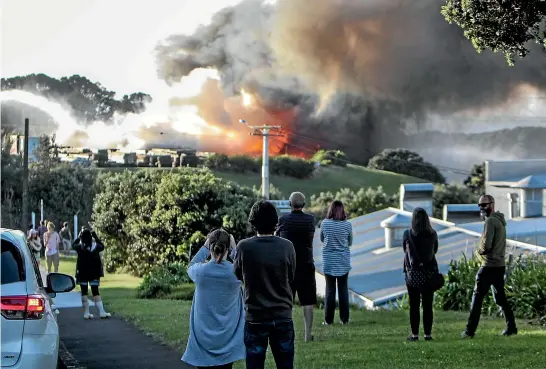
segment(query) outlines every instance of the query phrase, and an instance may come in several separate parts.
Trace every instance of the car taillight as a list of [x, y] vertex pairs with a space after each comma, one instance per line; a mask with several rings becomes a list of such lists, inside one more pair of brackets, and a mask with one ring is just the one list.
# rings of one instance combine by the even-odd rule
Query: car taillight
[[33, 320], [42, 319], [45, 308], [45, 299], [39, 295], [29, 295], [27, 296], [11, 296], [1, 297], [1, 313], [4, 318], [12, 320]]

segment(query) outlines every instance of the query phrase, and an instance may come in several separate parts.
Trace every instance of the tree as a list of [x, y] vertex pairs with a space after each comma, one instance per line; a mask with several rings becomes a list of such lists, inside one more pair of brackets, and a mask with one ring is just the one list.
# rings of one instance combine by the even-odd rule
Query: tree
[[388, 171], [411, 176], [427, 180], [436, 183], [445, 183], [446, 179], [435, 166], [427, 162], [417, 153], [404, 149], [385, 149], [370, 160], [368, 167], [374, 169]]
[[58, 155], [58, 148], [57, 148], [55, 135], [54, 134], [50, 136], [44, 135], [40, 137], [38, 146], [35, 149], [33, 154], [36, 158], [36, 162], [31, 164], [33, 167], [39, 170], [49, 171], [60, 162]]
[[464, 186], [440, 184], [442, 185], [435, 185], [433, 195], [433, 214], [435, 218], [442, 219], [443, 217], [443, 208], [445, 204], [476, 204], [479, 196]]
[[238, 239], [249, 235], [248, 212], [255, 199], [252, 190], [217, 178], [208, 170], [198, 170], [187, 168], [181, 168], [173, 171], [144, 171], [117, 173], [100, 179], [100, 191], [95, 199], [94, 212], [95, 227], [108, 245], [107, 268], [112, 271], [122, 266], [135, 275], [146, 275], [155, 265], [166, 265], [175, 262], [187, 262], [205, 240], [205, 236], [213, 228], [224, 227]]
[[485, 163], [477, 164], [472, 167], [471, 172], [468, 177], [464, 181], [464, 185], [468, 188], [473, 192], [477, 194], [481, 195], [485, 193]]
[[97, 82], [93, 82], [83, 76], [77, 75], [56, 79], [43, 74], [32, 74], [1, 79], [1, 90], [21, 90], [40, 95], [52, 100], [67, 104], [77, 119], [84, 122], [103, 121], [110, 121], [116, 112], [122, 113], [140, 113], [144, 111], [147, 103], [151, 102], [151, 96], [141, 92], [124, 95], [121, 101], [115, 99], [116, 93], [106, 88]]
[[23, 176], [22, 169], [22, 160], [21, 156], [11, 154], [11, 147], [13, 143], [9, 134], [8, 133], [2, 135], [1, 150], [1, 185], [0, 189], [1, 205], [1, 219], [2, 227], [15, 229], [20, 228], [22, 199], [22, 187], [21, 185]]
[[514, 65], [515, 56], [524, 57], [529, 53], [528, 42], [532, 40], [546, 48], [546, 1], [540, 0], [484, 1], [456, 0], [447, 0], [441, 11], [443, 15], [449, 23], [455, 23], [464, 30], [464, 35], [471, 41], [478, 52], [488, 49], [497, 52], [504, 53], [510, 65]]

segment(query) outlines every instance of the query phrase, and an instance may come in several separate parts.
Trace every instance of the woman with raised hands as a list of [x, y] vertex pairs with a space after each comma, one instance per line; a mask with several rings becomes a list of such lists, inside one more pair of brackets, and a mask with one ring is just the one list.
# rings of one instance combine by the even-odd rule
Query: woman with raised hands
[[[195, 289], [190, 316], [190, 333], [186, 350], [182, 358], [184, 362], [199, 368], [215, 368], [230, 369], [235, 361], [245, 359], [244, 330], [244, 307], [241, 283], [235, 276], [233, 264], [227, 260], [229, 254], [233, 261], [236, 250], [235, 238], [225, 230], [221, 228], [210, 232], [205, 243], [193, 258], [190, 263], [187, 271], [189, 276], [195, 284]], [[208, 256], [212, 257], [207, 263]]]

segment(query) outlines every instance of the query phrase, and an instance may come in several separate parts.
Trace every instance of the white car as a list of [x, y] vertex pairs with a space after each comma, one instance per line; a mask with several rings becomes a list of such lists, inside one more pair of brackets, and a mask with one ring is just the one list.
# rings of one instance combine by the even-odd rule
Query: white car
[[47, 286], [44, 286], [39, 268], [33, 254], [28, 247], [24, 233], [16, 230], [10, 230], [1, 228], [1, 367], [17, 369], [56, 369], [58, 364], [59, 338], [59, 330], [57, 320], [58, 311], [54, 305], [53, 297], [58, 293], [68, 292], [74, 289], [76, 283], [72, 277], [64, 274], [54, 273], [49, 274], [47, 278]]

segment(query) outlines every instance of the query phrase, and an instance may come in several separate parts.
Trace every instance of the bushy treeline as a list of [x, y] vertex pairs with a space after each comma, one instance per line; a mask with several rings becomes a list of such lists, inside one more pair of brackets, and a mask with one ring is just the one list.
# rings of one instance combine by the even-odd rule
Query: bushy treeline
[[[204, 166], [212, 170], [231, 171], [238, 173], [261, 173], [262, 158], [243, 155], [236, 155], [230, 156], [223, 154], [213, 154], [204, 159]], [[314, 171], [315, 167], [312, 161], [293, 156], [283, 155], [278, 156], [273, 156], [269, 158], [270, 174], [286, 176], [301, 179], [310, 178]]]
[[100, 176], [93, 208], [93, 217], [97, 231], [108, 246], [105, 256], [106, 267], [109, 272], [122, 268], [135, 275], [145, 275], [155, 266], [187, 261], [204, 241], [207, 233], [213, 228], [224, 227], [238, 239], [248, 236], [250, 230], [247, 221], [249, 209], [256, 198], [255, 194], [251, 189], [217, 178], [207, 169], [180, 168], [172, 171], [128, 171]]

